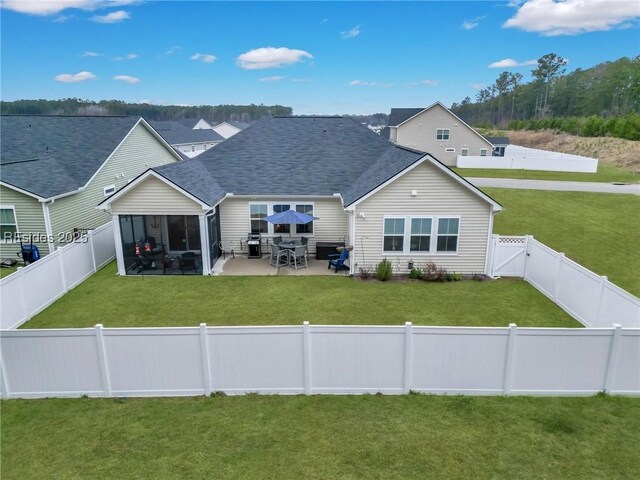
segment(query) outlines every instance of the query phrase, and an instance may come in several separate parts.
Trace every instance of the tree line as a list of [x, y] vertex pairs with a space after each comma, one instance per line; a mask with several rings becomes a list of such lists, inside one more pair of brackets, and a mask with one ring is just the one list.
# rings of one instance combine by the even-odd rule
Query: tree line
[[522, 74], [507, 71], [501, 72], [494, 83], [478, 92], [474, 101], [469, 97], [452, 105], [452, 110], [465, 121], [476, 126], [522, 128], [530, 129], [551, 128], [585, 136], [609, 135], [631, 139], [640, 139], [640, 56], [631, 59], [624, 57], [612, 62], [605, 62], [588, 69], [578, 69], [565, 75], [567, 60], [553, 53], [541, 56], [532, 72], [532, 80], [524, 84]]
[[212, 122], [232, 121], [251, 122], [267, 116], [283, 116], [292, 115], [293, 108], [279, 105], [221, 105], [213, 106], [209, 105], [193, 106], [163, 105], [155, 105], [143, 103], [129, 103], [118, 100], [102, 100], [97, 102], [75, 98], [66, 98], [59, 100], [47, 100], [43, 99], [33, 100], [0, 101], [0, 113], [5, 114], [41, 114], [64, 115], [127, 115], [142, 116], [149, 120], [178, 120], [186, 118], [203, 118]]

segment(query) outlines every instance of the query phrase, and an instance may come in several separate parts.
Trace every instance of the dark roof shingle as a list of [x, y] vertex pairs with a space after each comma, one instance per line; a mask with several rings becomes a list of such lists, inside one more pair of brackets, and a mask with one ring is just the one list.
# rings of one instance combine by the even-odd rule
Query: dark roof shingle
[[392, 108], [389, 117], [388, 122], [388, 126], [397, 126], [412, 117], [426, 109], [424, 108]]
[[225, 139], [216, 132], [210, 129], [195, 129], [189, 128], [177, 121], [150, 121], [151, 126], [171, 145], [196, 143], [217, 142], [223, 141]]

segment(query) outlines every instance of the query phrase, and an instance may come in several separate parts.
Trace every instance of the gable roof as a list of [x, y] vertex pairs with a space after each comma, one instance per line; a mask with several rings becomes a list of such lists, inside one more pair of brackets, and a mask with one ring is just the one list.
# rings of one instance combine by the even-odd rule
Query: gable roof
[[[217, 146], [190, 160], [154, 168], [154, 172], [213, 208], [227, 195], [258, 196], [326, 196], [341, 195], [345, 206], [353, 203], [382, 184], [425, 158], [437, 162], [424, 152], [394, 145], [350, 118], [309, 116], [305, 117], [274, 117], [261, 120]], [[483, 196], [482, 192], [461, 178], [456, 180]], [[102, 202], [105, 206], [117, 198], [117, 194]], [[136, 184], [135, 180], [120, 191], [126, 191]], [[452, 178], [457, 176], [442, 164]], [[497, 202], [486, 200], [498, 206]]]
[[389, 117], [388, 122], [388, 126], [397, 126], [409, 119], [425, 110], [425, 108], [392, 108]]
[[509, 145], [510, 141], [508, 137], [504, 136], [500, 136], [496, 137], [485, 136], [484, 138], [488, 141], [495, 146], [496, 145]]
[[151, 126], [171, 145], [195, 143], [220, 142], [225, 139], [216, 132], [210, 129], [193, 129], [184, 125], [178, 121], [150, 121]]

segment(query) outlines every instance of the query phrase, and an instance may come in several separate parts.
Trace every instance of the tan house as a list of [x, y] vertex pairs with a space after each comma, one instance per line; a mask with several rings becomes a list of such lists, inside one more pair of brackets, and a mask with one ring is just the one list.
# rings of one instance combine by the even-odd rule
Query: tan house
[[62, 116], [40, 115], [3, 115], [1, 119], [2, 135], [0, 164], [0, 257], [15, 259], [20, 248], [19, 238], [37, 246], [41, 255], [46, 255], [62, 244], [70, 242], [78, 233], [95, 228], [111, 220], [111, 216], [96, 208], [98, 204], [145, 170], [180, 161], [181, 157], [143, 118], [132, 116]]
[[[349, 264], [351, 274], [370, 269], [387, 257], [399, 273], [408, 273], [409, 265], [433, 262], [451, 271], [466, 274], [486, 272], [488, 250], [494, 215], [502, 206], [428, 154], [392, 144], [351, 119], [340, 117], [276, 117], [264, 119], [194, 159], [148, 170], [100, 205], [113, 216], [119, 275], [146, 273], [136, 252], [150, 235], [163, 241], [164, 255], [172, 258], [197, 257], [194, 273], [209, 274], [222, 251], [234, 250], [236, 255], [248, 253], [246, 241], [248, 234], [259, 235], [265, 246], [277, 236], [307, 239], [310, 254], [319, 253], [321, 242], [343, 242], [352, 247]], [[318, 218], [306, 225], [268, 223], [264, 217], [291, 209]], [[149, 262], [153, 274], [159, 274], [157, 262]]]
[[426, 108], [393, 108], [390, 113], [388, 127], [383, 130], [383, 135], [395, 144], [429, 153], [448, 166], [456, 166], [457, 155], [466, 156], [492, 156], [493, 145], [486, 139], [439, 102], [437, 102]]

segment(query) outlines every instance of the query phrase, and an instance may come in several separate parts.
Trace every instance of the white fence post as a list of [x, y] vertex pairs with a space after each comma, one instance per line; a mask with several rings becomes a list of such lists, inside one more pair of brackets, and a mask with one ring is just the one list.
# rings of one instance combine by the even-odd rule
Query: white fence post
[[111, 390], [109, 374], [107, 357], [105, 349], [103, 334], [103, 324], [98, 324], [94, 327], [95, 329], [98, 359], [99, 361], [102, 378], [104, 393], [106, 397], [111, 397]]
[[203, 375], [203, 383], [204, 387], [205, 395], [211, 395], [212, 389], [210, 375], [209, 357], [207, 337], [207, 327], [206, 323], [200, 323], [199, 328], [200, 328], [199, 332], [201, 352], [202, 365]]
[[58, 259], [60, 268], [60, 272], [62, 283], [63, 288], [63, 292], [67, 292], [67, 287], [66, 276], [64, 266], [63, 251], [64, 250], [58, 249], [53, 253], [50, 255], [58, 255]]
[[619, 324], [614, 324], [607, 363], [603, 390], [607, 393], [611, 393], [612, 387], [613, 377], [617, 366], [620, 347], [621, 325]]
[[556, 269], [556, 273], [553, 279], [554, 280], [553, 293], [553, 300], [556, 304], [558, 299], [559, 293], [559, 288], [561, 283], [560, 280], [560, 276], [565, 256], [565, 253], [561, 252], [558, 255], [558, 261]]
[[311, 394], [311, 368], [310, 361], [311, 363], [310, 346], [310, 326], [308, 321], [303, 321], [303, 364], [304, 386], [304, 393], [308, 395]]
[[525, 235], [525, 240], [524, 251], [525, 257], [524, 259], [523, 274], [522, 278], [525, 279], [527, 278], [527, 268], [529, 263], [530, 247], [531, 241], [534, 238], [530, 235]]
[[2, 356], [2, 351], [0, 348], [0, 382], [2, 382], [0, 389], [0, 398], [9, 398], [10, 389], [4, 366], [5, 365]]
[[505, 367], [503, 383], [503, 393], [508, 396], [511, 390], [513, 372], [513, 359], [516, 347], [517, 325], [514, 323], [509, 323], [509, 330], [506, 354], [505, 363]]
[[97, 265], [94, 247], [93, 234], [94, 230], [90, 230], [88, 233], [87, 238], [88, 236], [88, 242], [90, 243], [91, 255], [92, 262], [93, 266], [93, 269], [94, 273], [97, 272]]
[[407, 394], [410, 392], [412, 379], [413, 375], [412, 367], [413, 351], [413, 328], [411, 322], [405, 322], [405, 339], [404, 372], [404, 393]]
[[20, 302], [22, 309], [22, 316], [19, 322], [12, 322], [11, 325], [15, 325], [17, 323], [23, 323], [30, 317], [30, 312], [28, 311], [26, 297], [27, 293], [27, 289], [24, 288], [24, 267], [16, 272], [19, 276], [18, 280], [19, 284], [20, 292]]
[[606, 276], [601, 276], [600, 279], [601, 280], [600, 291], [597, 309], [596, 310], [596, 315], [595, 320], [593, 323], [594, 327], [600, 326], [600, 322], [602, 311], [603, 300], [607, 282], [609, 278]]

